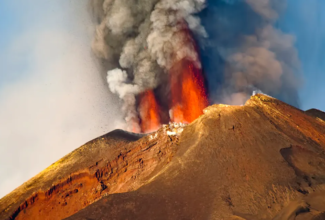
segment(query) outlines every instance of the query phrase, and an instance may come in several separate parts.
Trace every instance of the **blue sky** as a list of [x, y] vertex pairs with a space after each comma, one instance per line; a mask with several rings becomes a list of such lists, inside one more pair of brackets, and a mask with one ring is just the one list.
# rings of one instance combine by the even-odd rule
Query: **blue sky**
[[[5, 1], [0, 3], [0, 16], [1, 14], [0, 23], [0, 46], [1, 47], [3, 52], [5, 47], [6, 48], [10, 42], [12, 37], [19, 33], [19, 23], [18, 19], [15, 19], [15, 15], [11, 9], [11, 6], [7, 3], [9, 2]], [[10, 83], [8, 82], [11, 78], [12, 81], [16, 77], [15, 74], [9, 74], [5, 73], [3, 69], [6, 61], [6, 57], [4, 53], [0, 53], [1, 58], [0, 73], [0, 85], [6, 83]], [[17, 73], [19, 71], [13, 71]]]
[[325, 31], [325, 15], [324, 11], [325, 7], [325, 1], [321, 0], [288, 0], [288, 6], [286, 11], [280, 20], [278, 26], [287, 33], [290, 33], [296, 37], [296, 47], [298, 50], [301, 62], [303, 75], [303, 84], [300, 92], [301, 108], [305, 110], [312, 108], [316, 108], [325, 111]]
[[[119, 126], [122, 119], [118, 112], [119, 106], [117, 101], [108, 91], [107, 87], [98, 73], [98, 69], [91, 54], [90, 45], [94, 27], [86, 10], [87, 0], [57, 0], [53, 1], [35, 0], [0, 0], [0, 159], [1, 163], [6, 165], [0, 167], [0, 198], [63, 156], [84, 143]], [[325, 73], [325, 15], [322, 11], [325, 7], [325, 0], [288, 0], [288, 8], [276, 26], [296, 37], [296, 45], [301, 61], [304, 83], [300, 91], [301, 109], [317, 108], [325, 111]]]

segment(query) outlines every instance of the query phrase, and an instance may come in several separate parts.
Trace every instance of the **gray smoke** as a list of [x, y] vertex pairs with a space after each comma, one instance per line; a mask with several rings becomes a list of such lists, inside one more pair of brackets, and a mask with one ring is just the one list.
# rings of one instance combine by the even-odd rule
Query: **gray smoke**
[[108, 69], [107, 80], [110, 90], [119, 96], [123, 101], [123, 109], [128, 127], [125, 129], [140, 131], [134, 126], [138, 124], [138, 117], [136, 109], [136, 95], [146, 90], [155, 88], [159, 85], [164, 74], [174, 65], [181, 60], [185, 58], [193, 62], [197, 67], [201, 66], [192, 38], [186, 31], [187, 27], [200, 36], [206, 37], [206, 33], [204, 29], [200, 24], [199, 18], [193, 15], [204, 8], [204, 0], [140, 0], [136, 1], [132, 0], [92, 0], [92, 5], [99, 23], [97, 26], [92, 48], [96, 56], [107, 61], [112, 69]]
[[252, 85], [260, 89], [267, 94], [274, 94], [278, 95], [277, 92], [284, 93], [283, 89], [292, 88], [298, 88], [299, 82], [295, 74], [295, 73], [299, 68], [299, 60], [295, 49], [293, 45], [294, 39], [291, 35], [287, 35], [276, 29], [271, 25], [267, 25], [258, 31], [255, 36], [245, 36], [244, 43], [238, 51], [226, 58], [229, 64], [228, 74], [230, 78], [229, 83], [230, 85], [238, 90], [242, 90]]
[[[146, 90], [157, 88], [172, 67], [185, 58], [193, 63], [199, 68], [203, 67], [208, 81], [210, 98], [211, 101], [241, 104], [257, 89], [297, 106], [298, 102], [297, 88], [299, 87], [299, 61], [294, 45], [294, 37], [284, 33], [274, 27], [276, 22], [285, 6], [285, 1], [279, 0], [160, 0], [91, 0], [98, 23], [92, 47], [95, 54], [107, 63], [107, 81], [112, 92], [118, 95], [123, 102], [123, 109], [128, 130], [139, 131], [136, 101], [136, 96]], [[201, 50], [202, 60], [196, 50], [192, 34], [197, 38]], [[223, 65], [213, 66], [217, 59], [216, 54], [223, 59]], [[214, 6], [218, 10], [211, 10]], [[206, 68], [207, 64], [213, 68]], [[189, 27], [192, 33], [187, 32]], [[213, 84], [216, 80], [219, 84]]]
[[270, 21], [272, 20], [276, 20], [278, 17], [278, 10], [284, 6], [284, 2], [286, 1], [280, 0], [245, 0], [247, 4], [249, 4], [254, 11], [258, 13], [266, 19]]
[[[216, 49], [225, 62], [225, 67], [223, 71], [224, 79], [221, 86], [218, 90], [218, 101], [225, 102], [232, 104], [242, 104], [252, 93], [252, 88], [257, 88], [268, 94], [279, 98], [298, 107], [298, 99], [297, 90], [300, 84], [299, 75], [300, 65], [296, 49], [294, 48], [295, 38], [292, 36], [284, 33], [274, 27], [276, 22], [280, 15], [279, 13], [285, 8], [285, 1], [279, 0], [245, 0], [245, 4], [241, 1], [237, 1], [237, 6], [228, 6], [230, 12], [221, 19], [226, 20], [231, 13], [246, 17], [238, 17], [233, 21], [243, 20], [248, 23], [243, 23], [239, 25], [234, 22], [229, 24], [225, 22], [221, 25], [212, 28], [214, 32], [228, 36], [230, 35], [229, 40], [218, 37], [224, 44], [217, 44]], [[230, 32], [233, 31], [234, 36], [224, 32], [225, 30]], [[208, 73], [208, 77], [215, 77]], [[225, 15], [221, 14], [219, 19]], [[214, 92], [210, 88], [210, 93]]]

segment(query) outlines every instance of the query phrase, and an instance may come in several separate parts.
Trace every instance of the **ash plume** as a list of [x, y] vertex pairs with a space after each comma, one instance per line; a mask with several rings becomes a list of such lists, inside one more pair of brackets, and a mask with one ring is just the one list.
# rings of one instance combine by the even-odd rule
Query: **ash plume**
[[127, 0], [92, 0], [92, 8], [97, 18], [98, 22], [92, 48], [96, 56], [104, 60], [109, 63], [110, 69], [108, 69], [107, 80], [110, 90], [119, 96], [123, 101], [123, 109], [128, 126], [128, 130], [140, 131], [132, 125], [138, 125], [138, 118], [136, 108], [136, 95], [146, 90], [156, 88], [161, 82], [161, 80], [171, 67], [184, 58], [194, 63], [199, 68], [201, 64], [191, 35], [187, 33], [188, 28], [194, 33], [202, 37], [207, 37], [206, 33], [204, 29], [200, 24], [200, 19], [192, 14], [199, 13], [204, 7], [204, 0], [141, 0], [137, 1]]
[[[242, 104], [252, 93], [252, 88], [257, 88], [265, 93], [269, 94], [295, 106], [299, 105], [298, 95], [297, 90], [300, 84], [299, 75], [299, 70], [300, 66], [298, 56], [294, 44], [295, 40], [293, 36], [286, 34], [276, 28], [276, 22], [285, 6], [285, 1], [273, 0], [258, 1], [260, 0], [230, 1], [221, 0], [213, 1], [212, 0], [207, 3], [207, 7], [200, 15], [203, 25], [206, 29], [209, 35], [208, 43], [201, 39], [202, 44], [201, 48], [203, 67], [207, 76], [211, 102], [227, 102], [233, 104]], [[211, 24], [211, 20], [215, 21]]]
[[107, 74], [107, 80], [110, 90], [122, 100], [123, 105], [122, 110], [124, 114], [128, 130], [139, 132], [139, 116], [137, 106], [137, 96], [147, 90], [154, 89], [166, 82], [166, 78], [176, 64], [185, 58], [204, 72], [208, 89], [209, 98], [212, 103], [219, 102], [231, 104], [243, 104], [256, 89], [295, 106], [299, 105], [298, 94], [297, 90], [300, 84], [299, 73], [300, 66], [298, 56], [294, 44], [295, 40], [293, 36], [284, 33], [275, 27], [277, 20], [285, 7], [285, 2], [280, 0], [155, 0], [91, 0], [93, 11], [98, 23], [92, 47], [95, 55], [105, 62]]

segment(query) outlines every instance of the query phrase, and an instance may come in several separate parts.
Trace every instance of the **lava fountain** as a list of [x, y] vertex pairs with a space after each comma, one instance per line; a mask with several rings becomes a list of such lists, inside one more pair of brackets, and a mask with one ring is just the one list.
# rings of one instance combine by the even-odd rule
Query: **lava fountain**
[[[171, 99], [170, 118], [172, 122], [190, 123], [203, 114], [203, 109], [207, 107], [208, 103], [204, 83], [203, 75], [201, 69], [195, 67], [195, 65], [189, 61], [183, 60], [178, 64], [176, 68], [173, 68], [170, 81], [171, 85]], [[173, 72], [176, 71], [176, 73]]]
[[[192, 62], [186, 60], [182, 60], [171, 69], [170, 80], [169, 79], [170, 87], [170, 104], [169, 119], [171, 122], [184, 123], [190, 123], [203, 114], [203, 109], [207, 107], [208, 104], [203, 75], [201, 69], [197, 68]], [[138, 109], [141, 122], [141, 132], [146, 133], [157, 130], [161, 125], [161, 109], [158, 104], [154, 93], [151, 89], [139, 95], [139, 107]]]
[[159, 109], [159, 105], [158, 105], [153, 91], [151, 90], [147, 90], [149, 91], [144, 92], [140, 95], [139, 110], [140, 117], [141, 121], [141, 131], [145, 133], [150, 132], [157, 130], [160, 126], [161, 125], [160, 120]]
[[[166, 84], [164, 89], [168, 90], [169, 96], [168, 106], [158, 106], [155, 95], [152, 89], [141, 94], [139, 98], [139, 113], [141, 124], [141, 131], [145, 133], [153, 131], [158, 129], [162, 123], [162, 119], [165, 114], [164, 110], [169, 109], [169, 122], [184, 123], [190, 123], [203, 114], [203, 110], [207, 107], [208, 103], [207, 95], [204, 83], [204, 79], [202, 70], [200, 67], [200, 61], [192, 58], [199, 59], [198, 53], [192, 57], [186, 57], [174, 63], [172, 67], [167, 71], [169, 76]], [[193, 51], [197, 51], [195, 43], [187, 26], [185, 24], [181, 33], [183, 37], [181, 42], [180, 47], [189, 47], [193, 48]], [[167, 96], [158, 96], [161, 98], [167, 98]]]

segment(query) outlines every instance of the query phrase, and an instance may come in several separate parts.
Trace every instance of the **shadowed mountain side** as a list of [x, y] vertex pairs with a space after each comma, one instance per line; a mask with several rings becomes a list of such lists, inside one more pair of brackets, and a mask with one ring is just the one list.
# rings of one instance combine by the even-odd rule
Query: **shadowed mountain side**
[[[302, 214], [306, 215], [320, 216], [324, 206], [322, 202], [318, 209], [305, 207], [303, 201], [321, 196], [325, 191], [325, 162], [325, 123], [307, 115], [302, 111], [273, 98], [259, 94], [253, 97], [243, 106], [214, 105], [207, 108], [202, 116], [185, 128], [179, 139], [178, 150], [169, 164], [154, 179], [135, 191], [107, 196], [66, 219], [69, 220], [94, 219], [245, 219], [249, 220], [278, 219], [298, 219]], [[319, 210], [317, 215], [313, 210]]]
[[317, 109], [309, 109], [311, 110], [307, 110], [306, 113], [307, 114], [313, 117], [318, 118], [324, 121], [325, 121], [325, 112], [323, 112]]

